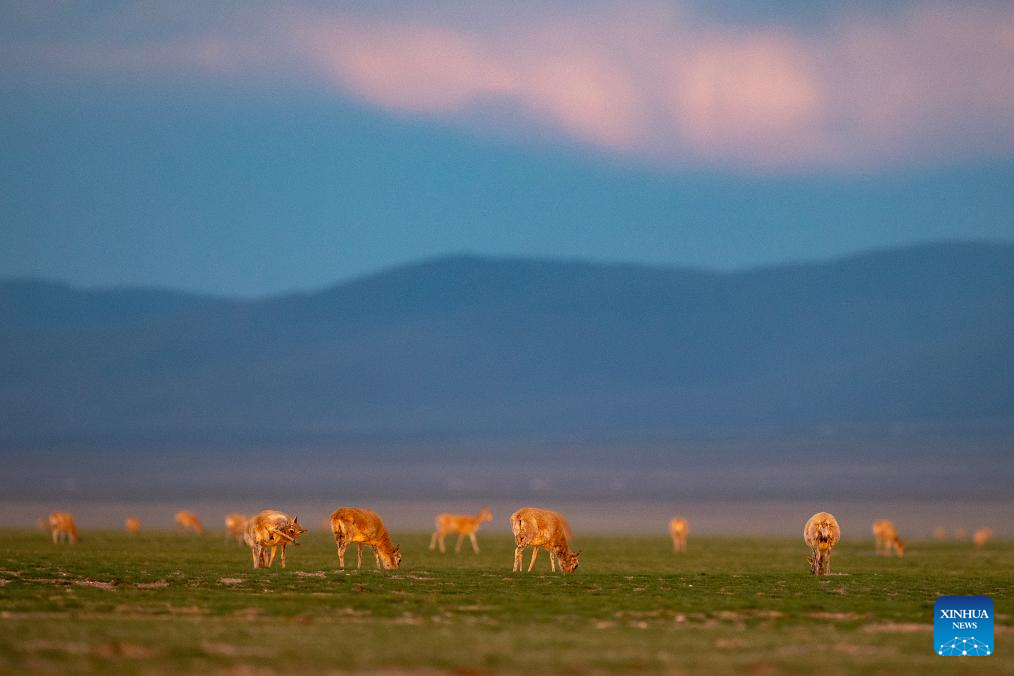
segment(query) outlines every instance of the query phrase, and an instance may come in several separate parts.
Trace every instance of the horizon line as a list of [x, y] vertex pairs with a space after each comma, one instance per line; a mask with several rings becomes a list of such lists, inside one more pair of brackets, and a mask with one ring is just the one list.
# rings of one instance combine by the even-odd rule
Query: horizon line
[[841, 254], [785, 259], [780, 261], [727, 268], [709, 267], [696, 265], [561, 255], [483, 253], [465, 249], [411, 258], [379, 266], [370, 271], [357, 273], [312, 287], [297, 287], [261, 293], [221, 292], [160, 284], [111, 283], [87, 284], [63, 278], [39, 275], [0, 276], [0, 285], [25, 284], [42, 284], [66, 288], [73, 291], [97, 293], [125, 293], [134, 292], [167, 293], [235, 303], [254, 303], [296, 296], [313, 295], [400, 271], [451, 261], [511, 262], [516, 263], [553, 264], [602, 268], [650, 270], [660, 272], [678, 272], [717, 277], [730, 277], [786, 269], [795, 269], [831, 265], [857, 259], [905, 251], [952, 247], [1014, 247], [1014, 238], [989, 237], [979, 237], [927, 239], [892, 245], [861, 247]]

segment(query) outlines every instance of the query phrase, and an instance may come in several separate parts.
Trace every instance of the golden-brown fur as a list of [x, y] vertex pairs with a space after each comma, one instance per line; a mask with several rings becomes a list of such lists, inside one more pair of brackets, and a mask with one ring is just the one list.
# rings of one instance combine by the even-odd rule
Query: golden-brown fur
[[136, 517], [132, 516], [128, 516], [125, 520], [125, 529], [132, 535], [136, 535], [140, 534], [141, 530], [141, 524], [140, 520]]
[[440, 552], [445, 552], [445, 538], [447, 534], [452, 533], [458, 534], [455, 552], [460, 552], [463, 538], [467, 535], [470, 539], [474, 553], [479, 553], [476, 537], [476, 532], [484, 522], [492, 520], [492, 514], [488, 507], [483, 506], [477, 515], [470, 515], [443, 513], [438, 515], [435, 519], [436, 530], [433, 534], [429, 548], [432, 552], [439, 543]]
[[239, 542], [243, 542], [246, 529], [247, 523], [252, 517], [249, 515], [237, 513], [232, 513], [225, 516], [224, 520], [226, 531], [226, 542], [233, 540]]
[[[247, 519], [244, 534], [244, 539], [251, 550], [254, 568], [271, 567], [278, 549], [281, 548], [281, 567], [286, 568], [286, 547], [290, 544], [298, 545], [297, 539], [307, 531], [301, 527], [297, 517], [292, 517], [275, 510], [265, 510], [254, 516]], [[270, 547], [270, 559], [267, 551]]]
[[980, 548], [984, 546], [992, 536], [992, 530], [989, 528], [981, 528], [974, 533], [973, 537], [973, 541], [976, 547]]
[[905, 545], [899, 538], [895, 524], [891, 521], [886, 519], [879, 519], [873, 522], [872, 530], [875, 541], [875, 548], [878, 556], [890, 555], [893, 551], [899, 558], [904, 556], [905, 549]]
[[674, 552], [682, 553], [686, 553], [686, 541], [689, 529], [687, 520], [681, 517], [675, 517], [670, 522], [669, 527], [670, 533], [673, 543]]
[[340, 568], [344, 568], [344, 557], [347, 546], [351, 543], [357, 543], [357, 569], [362, 567], [362, 546], [368, 544], [375, 552], [376, 568], [396, 569], [400, 566], [401, 556], [400, 547], [393, 544], [381, 518], [374, 512], [364, 509], [352, 507], [342, 507], [331, 514], [330, 523], [338, 551]]
[[826, 512], [817, 512], [805, 523], [803, 532], [804, 542], [812, 549], [812, 557], [806, 558], [814, 575], [826, 575], [830, 573], [830, 560], [832, 548], [840, 541], [840, 527], [834, 516]]
[[559, 562], [561, 571], [571, 573], [578, 567], [581, 551], [571, 552], [569, 548], [569, 542], [572, 536], [570, 528], [563, 516], [554, 511], [531, 507], [525, 507], [514, 512], [509, 519], [516, 543], [513, 572], [520, 572], [522, 568], [522, 553], [528, 546], [532, 547], [532, 555], [528, 571], [532, 571], [540, 547], [549, 551], [551, 570], [556, 571], [554, 559]]
[[203, 535], [205, 530], [203, 525], [195, 513], [185, 510], [180, 510], [175, 515], [175, 521], [182, 530], [191, 530], [199, 535]]
[[947, 529], [941, 526], [936, 526], [933, 530], [932, 534], [934, 539], [939, 540], [945, 540], [947, 537]]
[[57, 543], [61, 541], [65, 541], [73, 544], [79, 541], [78, 534], [73, 516], [68, 512], [59, 511], [51, 513], [48, 518], [53, 543]]

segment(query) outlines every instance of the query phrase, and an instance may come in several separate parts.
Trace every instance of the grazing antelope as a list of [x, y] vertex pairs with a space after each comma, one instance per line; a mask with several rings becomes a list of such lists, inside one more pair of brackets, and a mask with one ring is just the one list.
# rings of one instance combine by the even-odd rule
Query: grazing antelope
[[932, 535], [934, 539], [939, 540], [945, 540], [947, 536], [947, 529], [941, 526], [938, 526], [933, 529]]
[[[273, 510], [264, 510], [255, 516], [249, 517], [246, 521], [244, 531], [244, 540], [251, 550], [254, 568], [271, 568], [278, 549], [281, 548], [281, 567], [286, 568], [286, 547], [290, 544], [298, 545], [297, 539], [307, 531], [298, 523], [298, 517], [291, 517], [281, 512]], [[267, 551], [270, 547], [270, 559]]]
[[493, 520], [492, 514], [488, 507], [483, 506], [476, 516], [469, 515], [442, 513], [435, 518], [436, 531], [433, 533], [429, 547], [432, 552], [439, 542], [440, 551], [445, 553], [445, 536], [450, 533], [458, 533], [458, 538], [455, 548], [456, 553], [460, 553], [463, 538], [467, 535], [470, 539], [474, 553], [479, 553], [476, 537], [476, 532], [484, 522]]
[[69, 512], [54, 512], [49, 515], [48, 520], [53, 543], [57, 543], [64, 541], [71, 543], [77, 543], [79, 539], [74, 518]]
[[196, 515], [196, 514], [190, 511], [182, 510], [175, 513], [175, 521], [183, 531], [192, 530], [199, 535], [203, 535], [205, 531], [203, 525]]
[[396, 569], [400, 566], [401, 559], [400, 546], [393, 545], [387, 530], [379, 516], [375, 512], [353, 507], [342, 507], [331, 514], [330, 525], [337, 546], [340, 567], [344, 569], [344, 557], [347, 546], [351, 543], [357, 543], [357, 569], [362, 567], [362, 545], [370, 545], [374, 551], [377, 568]]
[[974, 533], [973, 538], [974, 545], [978, 548], [982, 548], [988, 542], [992, 535], [992, 530], [989, 528], [981, 528]]
[[559, 561], [561, 571], [571, 573], [578, 567], [581, 551], [571, 552], [569, 548], [569, 541], [572, 535], [570, 528], [563, 516], [554, 511], [530, 507], [525, 507], [511, 514], [510, 521], [516, 544], [513, 572], [520, 572], [522, 567], [522, 554], [527, 547], [532, 546], [532, 554], [528, 572], [532, 571], [540, 546], [548, 551], [552, 572], [556, 570], [554, 558]]
[[669, 526], [671, 536], [673, 543], [674, 552], [682, 553], [686, 553], [686, 539], [689, 531], [687, 520], [681, 517], [676, 517], [671, 520]]
[[803, 533], [805, 543], [812, 549], [812, 556], [807, 558], [812, 574], [819, 575], [826, 575], [830, 573], [830, 562], [831, 550], [840, 541], [840, 529], [837, 521], [834, 516], [826, 512], [817, 512], [805, 523]]
[[136, 517], [130, 516], [125, 519], [125, 529], [132, 535], [136, 535], [140, 534], [141, 530], [141, 521]]
[[889, 555], [893, 551], [899, 558], [904, 556], [905, 546], [898, 536], [896, 527], [892, 521], [884, 519], [879, 519], [873, 522], [872, 530], [875, 541], [876, 554], [880, 556]]
[[248, 515], [236, 513], [232, 513], [225, 516], [224, 520], [226, 531], [226, 544], [231, 540], [239, 542], [243, 542], [246, 529], [247, 523], [252, 517]]

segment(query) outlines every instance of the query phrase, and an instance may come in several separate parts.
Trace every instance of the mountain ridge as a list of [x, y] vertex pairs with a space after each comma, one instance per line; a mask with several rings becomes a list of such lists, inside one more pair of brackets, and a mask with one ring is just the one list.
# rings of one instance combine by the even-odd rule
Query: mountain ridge
[[701, 435], [751, 435], [767, 429], [809, 434], [823, 428], [887, 429], [901, 425], [946, 430], [1008, 425], [1014, 411], [1014, 362], [1006, 346], [1014, 343], [1014, 244], [974, 242], [898, 247], [829, 261], [729, 272], [650, 266], [454, 255], [408, 264], [320, 290], [244, 300], [136, 289], [77, 291], [77, 304], [47, 287], [37, 303], [10, 300], [11, 282], [0, 282], [0, 447], [170, 447], [177, 444], [296, 446], [309, 443], [338, 447], [367, 440], [377, 444], [507, 441], [527, 442], [574, 438], [639, 443]]

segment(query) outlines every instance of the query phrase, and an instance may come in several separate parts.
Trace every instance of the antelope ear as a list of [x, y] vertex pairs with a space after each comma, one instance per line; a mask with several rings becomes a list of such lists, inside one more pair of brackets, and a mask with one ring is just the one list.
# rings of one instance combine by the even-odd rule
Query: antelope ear
[[582, 553], [583, 550], [577, 550], [577, 551], [573, 553], [574, 558], [575, 558], [579, 557]]
[[294, 525], [298, 525], [298, 517], [294, 517], [293, 519], [293, 523]]
[[400, 544], [399, 544], [395, 546], [393, 551], [397, 553], [398, 552], [400, 551]]

